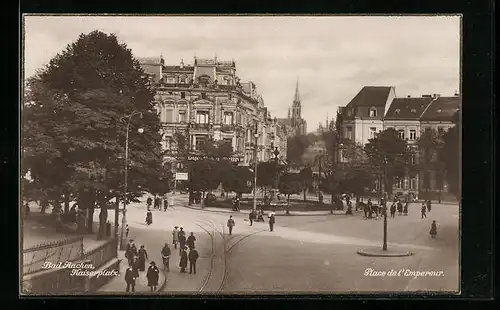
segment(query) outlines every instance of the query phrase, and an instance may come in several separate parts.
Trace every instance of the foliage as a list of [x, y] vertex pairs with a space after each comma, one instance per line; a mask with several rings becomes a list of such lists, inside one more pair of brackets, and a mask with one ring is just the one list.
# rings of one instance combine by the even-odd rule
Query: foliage
[[460, 155], [459, 132], [457, 125], [456, 127], [451, 128], [444, 134], [443, 139], [443, 146], [440, 150], [438, 155], [439, 159], [443, 164], [446, 172], [446, 179], [449, 186], [449, 191], [459, 197], [460, 191], [460, 162], [459, 153]]
[[251, 170], [247, 167], [237, 166], [232, 166], [228, 172], [227, 176], [223, 182], [223, 187], [225, 191], [230, 192], [234, 192], [238, 194], [238, 195], [246, 193], [251, 193], [253, 189], [253, 174]]
[[307, 191], [307, 189], [311, 187], [312, 185], [313, 177], [313, 173], [312, 169], [308, 166], [307, 166], [300, 171], [299, 176], [301, 183], [301, 188], [303, 192], [303, 200], [306, 201], [307, 199], [306, 195]]
[[[23, 113], [22, 143], [24, 148], [23, 157], [23, 169], [30, 171], [37, 188], [47, 192], [53, 201], [61, 201], [62, 194], [71, 192], [79, 202], [79, 207], [90, 209], [87, 230], [92, 233], [92, 213], [96, 202], [102, 205], [112, 198], [123, 195], [124, 148], [127, 124], [120, 118], [135, 111], [142, 113], [143, 118], [135, 117], [130, 121], [129, 146], [128, 200], [141, 195], [140, 185], [144, 190], [152, 187], [159, 180], [161, 168], [160, 123], [153, 105], [153, 93], [145, 86], [144, 73], [126, 45], [118, 43], [117, 36], [95, 31], [88, 34], [83, 34], [63, 51], [52, 59], [48, 65], [28, 80]], [[144, 128], [144, 135], [137, 134], [138, 127]]]
[[299, 174], [293, 173], [284, 173], [281, 177], [280, 179], [279, 188], [280, 193], [284, 194], [288, 196], [288, 200], [291, 194], [299, 194], [302, 188], [302, 181]]
[[443, 169], [443, 164], [440, 159], [438, 155], [440, 151], [443, 146], [443, 142], [442, 135], [435, 130], [429, 129], [424, 131], [417, 141], [417, 143], [419, 150], [419, 161], [417, 169], [423, 173], [422, 189], [426, 190], [430, 190], [430, 171], [435, 171], [440, 174]]
[[279, 164], [275, 161], [270, 161], [266, 162], [262, 162], [258, 163], [257, 168], [257, 185], [266, 188], [274, 188], [278, 179], [279, 174], [280, 174], [284, 171], [285, 167]]
[[381, 132], [374, 138], [369, 140], [364, 149], [368, 158], [369, 163], [379, 175], [385, 175], [385, 187], [388, 194], [392, 194], [392, 187], [396, 179], [404, 177], [408, 164], [408, 148], [405, 140], [401, 139], [392, 127]]
[[287, 160], [290, 164], [295, 165], [300, 165], [302, 162], [302, 157], [307, 148], [311, 145], [313, 141], [311, 141], [311, 136], [300, 135], [288, 138], [287, 143]]

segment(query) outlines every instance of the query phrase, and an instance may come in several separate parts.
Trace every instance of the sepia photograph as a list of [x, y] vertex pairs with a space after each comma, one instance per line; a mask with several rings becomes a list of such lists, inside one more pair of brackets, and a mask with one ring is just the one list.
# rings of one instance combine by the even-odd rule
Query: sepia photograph
[[461, 75], [461, 15], [101, 15], [27, 14], [22, 15], [20, 131], [20, 240], [19, 288], [21, 296], [80, 295], [249, 295], [414, 293], [419, 294], [459, 294], [461, 266]]

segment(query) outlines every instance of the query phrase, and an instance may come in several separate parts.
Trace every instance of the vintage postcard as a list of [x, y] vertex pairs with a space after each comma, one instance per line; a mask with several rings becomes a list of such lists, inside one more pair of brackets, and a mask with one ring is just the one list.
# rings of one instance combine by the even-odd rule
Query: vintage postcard
[[22, 295], [256, 294], [460, 293], [461, 106], [461, 16], [313, 16], [258, 16], [24, 15], [21, 119], [20, 274]]

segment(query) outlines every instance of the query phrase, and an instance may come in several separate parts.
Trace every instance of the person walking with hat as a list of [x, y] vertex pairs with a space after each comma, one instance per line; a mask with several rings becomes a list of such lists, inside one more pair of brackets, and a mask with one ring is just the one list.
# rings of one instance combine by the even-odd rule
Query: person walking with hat
[[272, 211], [269, 215], [269, 223], [270, 231], [272, 232], [274, 227], [275, 221], [275, 213], [273, 212]]
[[190, 249], [190, 250], [188, 258], [189, 258], [190, 270], [189, 274], [193, 273], [196, 274], [196, 262], [199, 257], [199, 255], [197, 251], [194, 246]]
[[229, 235], [232, 235], [232, 231], [234, 226], [235, 226], [235, 223], [233, 219], [232, 220], [232, 216], [231, 215], [227, 222], [227, 226], [229, 230]]
[[172, 231], [173, 241], [174, 249], [177, 249], [177, 244], [179, 241], [179, 235], [178, 226], [175, 226], [173, 232]]
[[188, 257], [186, 252], [187, 248], [186, 247], [182, 247], [181, 249], [180, 256], [180, 260], [179, 267], [181, 268], [180, 272], [183, 273], [187, 272], [185, 270], [187, 266], [188, 261]]
[[191, 232], [186, 241], [186, 245], [191, 249], [195, 247], [195, 243], [196, 239], [193, 233], [194, 232]]
[[186, 241], [185, 230], [184, 232], [183, 227], [180, 227], [180, 230], [178, 234], [179, 241], [180, 247], [180, 255], [182, 250], [185, 246]]
[[156, 290], [159, 279], [159, 270], [154, 261], [151, 261], [151, 262], [146, 275], [148, 281], [148, 285], [150, 288], [151, 292], [157, 291]]
[[125, 274], [126, 288], [126, 292], [135, 292], [135, 288], [136, 280], [137, 279], [139, 275], [137, 271], [132, 265], [132, 262], [129, 267], [126, 270]]

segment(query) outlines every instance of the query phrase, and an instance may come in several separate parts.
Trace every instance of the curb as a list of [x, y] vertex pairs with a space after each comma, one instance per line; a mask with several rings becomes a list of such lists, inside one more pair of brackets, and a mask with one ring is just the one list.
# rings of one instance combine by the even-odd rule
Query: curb
[[385, 253], [381, 251], [379, 252], [372, 251], [371, 249], [359, 249], [361, 250], [357, 250], [357, 254], [362, 255], [360, 256], [377, 257], [405, 257], [414, 255], [414, 253], [412, 252], [407, 251], [395, 252], [387, 252]]
[[[327, 215], [330, 216], [339, 216], [346, 215], [345, 212], [337, 214], [333, 213], [333, 214], [328, 211], [325, 211], [325, 213], [309, 214], [296, 214], [290, 213], [289, 215], [283, 214], [275, 214], [275, 216], [278, 216], [282, 217], [287, 216], [323, 216]], [[200, 211], [217, 213], [232, 214], [241, 214], [248, 215], [248, 213], [246, 212], [224, 211], [220, 210], [209, 210], [200, 208], [192, 207], [193, 206], [184, 205], [185, 208], [187, 208]], [[363, 211], [353, 211], [354, 215], [356, 213], [360, 213]]]
[[167, 283], [167, 274], [168, 274], [164, 268], [163, 270], [164, 278], [162, 284], [158, 287], [157, 288], [155, 292], [159, 292], [163, 291], [166, 287]]

